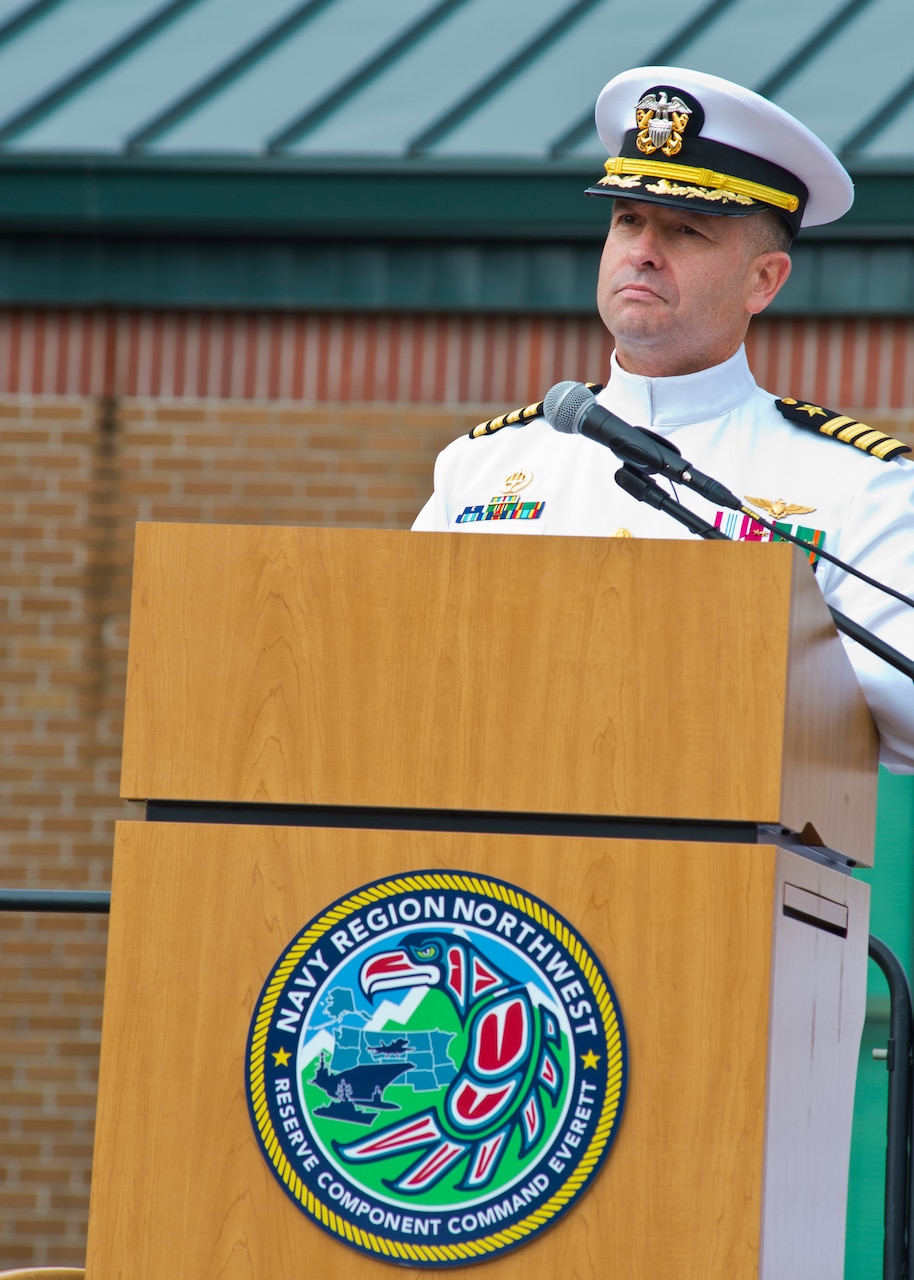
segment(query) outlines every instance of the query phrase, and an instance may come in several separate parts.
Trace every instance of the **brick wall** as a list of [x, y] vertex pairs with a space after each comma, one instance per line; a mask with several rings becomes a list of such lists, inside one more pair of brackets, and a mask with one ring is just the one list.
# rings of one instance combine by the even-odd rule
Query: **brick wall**
[[[0, 885], [7, 887], [107, 888], [114, 820], [143, 816], [117, 799], [133, 532], [136, 520], [342, 525], [405, 528], [428, 494], [434, 456], [441, 445], [492, 412], [510, 406], [322, 405], [307, 407], [282, 402], [8, 397], [0, 400], [0, 562], [4, 607], [0, 672]], [[0, 913], [0, 1265], [83, 1263], [84, 1256], [106, 936], [104, 917]], [[914, 440], [914, 415], [876, 415], [867, 420]]]
[[[414, 406], [292, 408], [257, 403], [58, 400], [0, 399], [0, 558], [4, 622], [0, 635], [0, 887], [107, 889], [114, 821], [143, 815], [118, 798], [133, 532], [137, 520], [407, 527], [427, 495], [436, 450], [486, 414]], [[0, 1266], [84, 1261], [106, 938], [105, 917], [0, 914]]]

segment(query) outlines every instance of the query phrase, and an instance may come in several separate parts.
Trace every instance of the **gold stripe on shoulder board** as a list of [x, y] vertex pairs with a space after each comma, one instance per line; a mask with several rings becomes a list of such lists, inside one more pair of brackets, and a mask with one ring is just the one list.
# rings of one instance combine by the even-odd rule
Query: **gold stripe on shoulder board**
[[[523, 425], [541, 416], [545, 402], [541, 400], [503, 414], [478, 424], [469, 432], [469, 438], [474, 439], [493, 434], [505, 426]], [[603, 384], [588, 382], [583, 384], [595, 395], [602, 391]]]
[[904, 453], [912, 453], [912, 447], [850, 417], [811, 403], [801, 402], [789, 397], [776, 400], [776, 406], [783, 416], [798, 426], [853, 446], [884, 461], [888, 461]]

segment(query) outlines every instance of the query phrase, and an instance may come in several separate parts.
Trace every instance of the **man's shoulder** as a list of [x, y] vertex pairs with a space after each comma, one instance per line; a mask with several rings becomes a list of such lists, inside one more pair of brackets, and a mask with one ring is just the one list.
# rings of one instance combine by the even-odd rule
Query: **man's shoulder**
[[[483, 439], [493, 435], [507, 427], [520, 427], [542, 417], [545, 404], [545, 398], [501, 413], [495, 417], [478, 423], [470, 430], [468, 439], [473, 440]], [[603, 385], [595, 382], [582, 383], [594, 396], [603, 390]]]
[[[449, 490], [472, 482], [475, 477], [486, 477], [494, 470], [507, 467], [509, 471], [534, 449], [540, 457], [562, 442], [540, 413], [512, 410], [478, 425], [492, 429], [476, 433], [470, 430], [450, 441], [438, 455], [435, 468], [435, 487]], [[541, 409], [541, 404], [524, 408]]]
[[912, 452], [911, 446], [848, 414], [826, 408], [813, 402], [792, 397], [774, 398], [773, 405], [787, 421], [798, 428], [821, 436], [831, 441], [852, 447], [884, 462], [888, 462]]

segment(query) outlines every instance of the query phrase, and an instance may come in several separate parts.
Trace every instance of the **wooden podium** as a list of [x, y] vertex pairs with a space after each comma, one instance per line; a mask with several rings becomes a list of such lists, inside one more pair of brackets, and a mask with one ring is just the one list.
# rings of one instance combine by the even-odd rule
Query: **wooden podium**
[[869, 894], [843, 863], [872, 863], [877, 752], [874, 728], [807, 563], [786, 545], [473, 536], [281, 528], [139, 525], [137, 535], [121, 794], [147, 803], [147, 821], [117, 825], [87, 1266], [88, 1280], [395, 1277], [410, 1260], [371, 1258], [313, 1222], [280, 1187], [256, 1140], [245, 1093], [246, 1042], [259, 991], [290, 939], [329, 904], [377, 879], [438, 869], [505, 880], [547, 903], [586, 938], [608, 973], [623, 1013], [631, 1065], [627, 1096], [613, 1147], [590, 1188], [546, 1230], [483, 1263], [487, 1277], [833, 1280], [841, 1275], [853, 1095], [865, 1000]]

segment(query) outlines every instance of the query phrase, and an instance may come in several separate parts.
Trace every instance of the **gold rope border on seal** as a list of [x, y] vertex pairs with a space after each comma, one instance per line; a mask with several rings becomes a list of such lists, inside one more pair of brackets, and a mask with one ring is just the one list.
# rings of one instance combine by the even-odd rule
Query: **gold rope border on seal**
[[670, 162], [631, 159], [620, 157], [607, 159], [604, 165], [607, 176], [628, 174], [673, 178], [711, 189], [727, 188], [739, 195], [743, 195], [789, 212], [795, 212], [799, 206], [799, 197], [768, 186], [707, 169]]
[[[291, 947], [273, 977], [257, 1011], [252, 1038], [249, 1071], [250, 1101], [264, 1149], [282, 1182], [309, 1213], [330, 1231], [376, 1254], [409, 1261], [454, 1262], [492, 1254], [538, 1231], [575, 1196], [595, 1168], [615, 1128], [621, 1098], [624, 1070], [621, 1028], [613, 999], [592, 957], [565, 925], [538, 902], [508, 886], [460, 873], [431, 873], [394, 878], [356, 892], [320, 917]], [[600, 1116], [589, 1145], [571, 1176], [546, 1202], [512, 1227], [461, 1245], [411, 1245], [385, 1238], [351, 1224], [326, 1206], [307, 1188], [284, 1153], [269, 1117], [265, 1078], [266, 1045], [272, 1014], [286, 983], [304, 954], [334, 925], [359, 908], [393, 895], [439, 888], [475, 892], [523, 911], [555, 936], [576, 961], [589, 984], [604, 1029], [607, 1052], [607, 1085]]]

